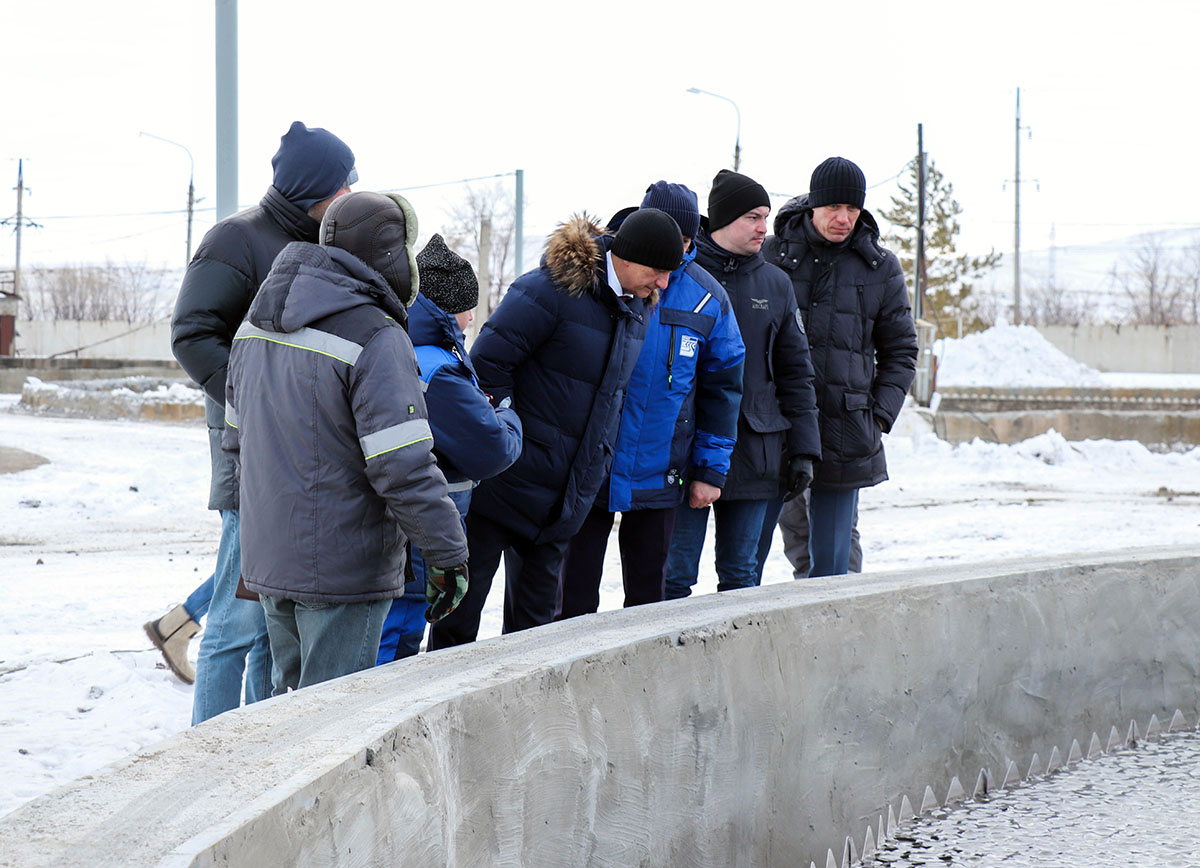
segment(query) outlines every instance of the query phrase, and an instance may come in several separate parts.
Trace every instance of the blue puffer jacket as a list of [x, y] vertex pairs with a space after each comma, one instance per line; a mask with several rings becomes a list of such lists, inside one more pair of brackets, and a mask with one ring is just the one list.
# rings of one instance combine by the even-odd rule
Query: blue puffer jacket
[[675, 272], [649, 320], [647, 334], [627, 391], [610, 477], [608, 510], [615, 512], [648, 508], [672, 508], [683, 501], [687, 481], [693, 479], [723, 488], [736, 438], [745, 350], [726, 290], [694, 262], [694, 245]]
[[470, 352], [481, 387], [498, 403], [508, 396], [523, 425], [523, 451], [513, 467], [476, 487], [470, 509], [538, 544], [572, 537], [581, 525], [609, 469], [625, 391], [645, 335], [647, 312], [641, 299], [620, 299], [608, 285], [606, 254], [612, 240], [599, 225], [583, 217], [573, 217], [550, 237], [541, 266], [517, 279], [482, 329]]
[[511, 408], [495, 409], [478, 385], [472, 364], [463, 344], [463, 335], [455, 319], [422, 294], [418, 294], [408, 313], [408, 330], [416, 352], [421, 378], [426, 385], [425, 400], [434, 441], [435, 456], [453, 491], [462, 488], [461, 483], [476, 482], [497, 475], [515, 462], [521, 452], [522, 430], [520, 418]]

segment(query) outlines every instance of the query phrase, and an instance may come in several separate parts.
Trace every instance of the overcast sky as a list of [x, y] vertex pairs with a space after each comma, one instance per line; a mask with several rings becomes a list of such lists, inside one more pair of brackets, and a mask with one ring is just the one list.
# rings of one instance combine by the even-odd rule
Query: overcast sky
[[[835, 153], [858, 161], [868, 179], [868, 209], [885, 209], [897, 175], [916, 151], [916, 124], [924, 123], [926, 150], [952, 183], [962, 207], [962, 246], [971, 252], [1012, 251], [1015, 97], [1021, 87], [1022, 121], [1033, 130], [1022, 145], [1022, 248], [1049, 247], [1052, 225], [1058, 246], [1098, 242], [1153, 229], [1200, 225], [1196, 163], [1199, 3], [1182, 0], [975, 3], [862, 0], [855, 2], [540, 3], [244, 0], [239, 5], [240, 205], [255, 204], [271, 181], [270, 158], [293, 119], [337, 132], [356, 153], [361, 189], [408, 188], [525, 169], [528, 238], [539, 237], [576, 210], [607, 217], [660, 178], [687, 183], [705, 199], [714, 172], [731, 165], [737, 118], [731, 104], [686, 89], [711, 90], [735, 101], [741, 112], [742, 169], [777, 194], [803, 193], [814, 165]], [[25, 215], [42, 225], [24, 231], [22, 264], [124, 260], [183, 264], [185, 215], [115, 216], [185, 209], [189, 164], [184, 150], [137, 135], [142, 130], [185, 144], [195, 158], [196, 243], [215, 218], [214, 3], [210, 0], [0, 0], [6, 78], [0, 140], [0, 220], [15, 215], [17, 160], [24, 157]], [[424, 239], [441, 227], [444, 208], [463, 196], [461, 184], [411, 191]], [[0, 268], [12, 266], [12, 223], [0, 235]]]

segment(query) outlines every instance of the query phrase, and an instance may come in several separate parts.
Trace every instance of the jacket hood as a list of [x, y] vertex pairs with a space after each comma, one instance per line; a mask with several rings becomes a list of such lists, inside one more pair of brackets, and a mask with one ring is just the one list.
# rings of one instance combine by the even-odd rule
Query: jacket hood
[[[810, 196], [806, 193], [789, 200], [778, 212], [773, 224], [773, 230], [775, 235], [793, 240], [804, 237], [801, 223], [806, 215], [810, 215], [813, 209], [808, 203]], [[861, 227], [876, 238], [880, 235], [877, 221], [867, 209], [862, 208], [853, 235], [858, 235]]]
[[[788, 201], [779, 211], [773, 225], [775, 240], [780, 243], [773, 245], [771, 261], [780, 266], [788, 258], [795, 259], [802, 255], [798, 252], [808, 248], [809, 242], [805, 224], [810, 223], [813, 210], [808, 204], [808, 194], [803, 194]], [[847, 248], [855, 251], [874, 268], [884, 259], [885, 250], [879, 240], [879, 227], [873, 215], [864, 207], [848, 240], [844, 243]]]
[[561, 287], [569, 294], [576, 295], [594, 291], [600, 282], [598, 271], [604, 264], [605, 252], [597, 239], [610, 233], [595, 219], [585, 213], [575, 215], [560, 225], [548, 239], [543, 260], [555, 284]]
[[436, 346], [451, 349], [464, 339], [462, 332], [453, 316], [440, 308], [424, 294], [418, 294], [408, 311], [408, 331], [414, 346]]
[[282, 250], [250, 307], [248, 318], [251, 323], [264, 330], [282, 333], [295, 332], [322, 318], [363, 305], [378, 306], [404, 326], [407, 317], [403, 305], [382, 276], [346, 251], [303, 242], [292, 242]]

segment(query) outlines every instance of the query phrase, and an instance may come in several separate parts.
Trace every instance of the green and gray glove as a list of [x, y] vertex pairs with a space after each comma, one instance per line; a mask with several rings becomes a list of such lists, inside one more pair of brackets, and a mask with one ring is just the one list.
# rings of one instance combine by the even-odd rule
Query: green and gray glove
[[438, 622], [456, 609], [466, 594], [468, 586], [468, 576], [466, 563], [449, 567], [441, 568], [430, 565], [426, 587], [426, 600], [429, 605], [425, 614], [426, 619], [430, 624]]

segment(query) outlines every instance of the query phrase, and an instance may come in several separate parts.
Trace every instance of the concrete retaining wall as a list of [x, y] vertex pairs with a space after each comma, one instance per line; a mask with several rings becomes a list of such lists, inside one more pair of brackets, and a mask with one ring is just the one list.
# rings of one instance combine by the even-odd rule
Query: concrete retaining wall
[[1012, 761], [1023, 773], [1035, 751], [1045, 760], [1056, 746], [1065, 758], [1072, 743], [1181, 710], [1195, 722], [1200, 655], [1197, 549], [998, 564], [798, 582], [607, 613], [393, 664], [224, 715], [42, 798], [0, 821], [0, 864], [30, 866], [259, 866], [264, 865], [547, 866], [818, 866], [852, 834], [857, 841], [906, 795], [918, 806], [927, 785], [942, 800], [957, 777], [969, 793], [981, 769], [989, 769], [995, 787]]
[[1200, 326], [1192, 325], [1164, 326], [1137, 326], [1091, 325], [1087, 326], [1039, 326], [1038, 331], [1049, 341], [1072, 358], [1098, 370], [1109, 372], [1199, 373], [1200, 369]]

